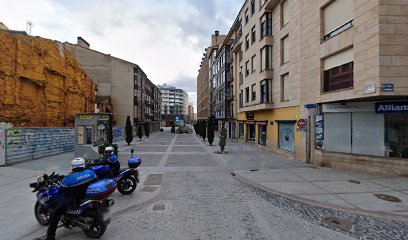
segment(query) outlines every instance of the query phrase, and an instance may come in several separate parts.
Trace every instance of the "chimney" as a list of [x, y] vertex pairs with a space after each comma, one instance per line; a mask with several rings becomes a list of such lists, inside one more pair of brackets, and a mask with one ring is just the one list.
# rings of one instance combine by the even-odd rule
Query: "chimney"
[[215, 31], [215, 36], [218, 37], [219, 35], [219, 31]]
[[77, 39], [77, 45], [81, 46], [82, 47], [90, 49], [88, 48], [90, 48], [90, 44], [84, 39], [82, 37], [78, 36]]

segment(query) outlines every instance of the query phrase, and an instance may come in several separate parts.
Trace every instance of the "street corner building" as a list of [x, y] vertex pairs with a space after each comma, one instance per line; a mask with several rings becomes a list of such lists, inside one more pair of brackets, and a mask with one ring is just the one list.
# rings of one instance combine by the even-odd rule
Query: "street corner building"
[[0, 122], [11, 122], [14, 126], [35, 127], [69, 127], [74, 125], [76, 113], [85, 113], [94, 111], [96, 92], [96, 85], [87, 76], [80, 65], [60, 42], [42, 38], [29, 36], [24, 32], [14, 31], [3, 28], [0, 32]]
[[222, 43], [211, 45], [204, 53], [197, 80], [198, 92], [198, 119], [204, 119], [212, 115], [225, 124], [231, 139], [255, 145], [263, 149], [321, 166], [352, 170], [360, 170], [379, 173], [407, 175], [408, 171], [408, 77], [408, 22], [404, 20], [408, 15], [408, 2], [403, 1], [339, 0], [246, 0]]

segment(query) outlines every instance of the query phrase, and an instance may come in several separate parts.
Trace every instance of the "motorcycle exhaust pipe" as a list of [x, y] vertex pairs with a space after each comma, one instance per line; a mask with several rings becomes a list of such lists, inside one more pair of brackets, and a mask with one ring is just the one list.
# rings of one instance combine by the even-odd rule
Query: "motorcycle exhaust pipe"
[[80, 220], [75, 220], [74, 222], [75, 226], [79, 226], [78, 227], [84, 230], [88, 230], [88, 231], [90, 230], [90, 226], [85, 223], [78, 221]]

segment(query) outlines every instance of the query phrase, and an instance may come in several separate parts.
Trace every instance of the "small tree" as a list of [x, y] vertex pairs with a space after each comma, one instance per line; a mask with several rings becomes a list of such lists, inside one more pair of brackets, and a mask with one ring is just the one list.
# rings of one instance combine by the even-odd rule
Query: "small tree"
[[137, 136], [138, 136], [140, 140], [142, 140], [143, 134], [142, 124], [140, 123], [139, 122], [137, 132]]
[[220, 151], [221, 149], [220, 153], [225, 153], [224, 151], [225, 149], [227, 137], [227, 129], [222, 127], [221, 132], [219, 139], [220, 139], [219, 141]]
[[202, 135], [201, 135], [204, 141], [205, 141], [206, 137], [206, 124], [204, 120], [202, 123], [202, 127], [201, 131]]
[[144, 126], [144, 131], [147, 138], [149, 138], [150, 132], [150, 124], [149, 123], [145, 123]]
[[214, 140], [214, 117], [212, 116], [209, 117], [207, 132], [208, 130], [208, 141], [212, 147], [212, 144]]
[[131, 123], [130, 116], [127, 116], [126, 124], [125, 129], [125, 135], [126, 135], [125, 139], [128, 145], [128, 147], [133, 140], [133, 129]]

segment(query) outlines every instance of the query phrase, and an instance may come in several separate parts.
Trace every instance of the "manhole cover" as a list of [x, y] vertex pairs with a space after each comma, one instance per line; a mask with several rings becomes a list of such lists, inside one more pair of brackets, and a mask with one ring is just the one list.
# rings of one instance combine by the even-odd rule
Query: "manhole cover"
[[331, 227], [337, 229], [345, 231], [351, 231], [351, 230], [353, 226], [350, 222], [345, 221], [334, 217], [323, 217], [322, 220], [322, 222]]
[[357, 180], [348, 180], [348, 182], [355, 184], [361, 184], [361, 182]]
[[254, 172], [260, 171], [256, 169], [253, 169], [249, 171]]
[[373, 195], [380, 199], [385, 201], [394, 202], [402, 202], [402, 200], [396, 197], [390, 195], [382, 194], [375, 194]]
[[144, 182], [145, 185], [161, 185], [163, 176], [163, 174], [150, 174], [146, 179]]
[[144, 192], [154, 192], [157, 188], [158, 187], [149, 186], [145, 186], [144, 188], [139, 191]]
[[153, 211], [164, 211], [165, 209], [165, 204], [155, 204], [157, 205], [153, 205]]

